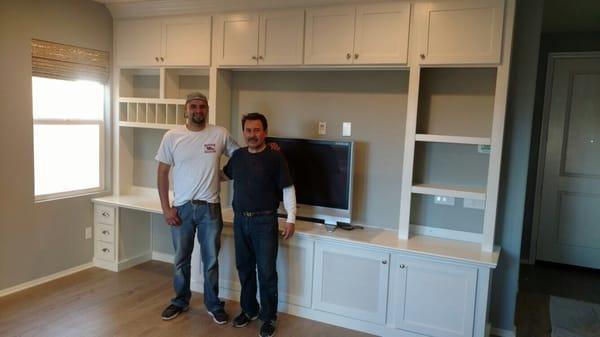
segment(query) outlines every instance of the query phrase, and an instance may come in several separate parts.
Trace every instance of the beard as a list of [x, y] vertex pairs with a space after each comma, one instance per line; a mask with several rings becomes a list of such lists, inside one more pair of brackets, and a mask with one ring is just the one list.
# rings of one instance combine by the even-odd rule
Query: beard
[[194, 124], [198, 124], [200, 125], [204, 124], [206, 120], [206, 116], [201, 114], [192, 114], [190, 119]]

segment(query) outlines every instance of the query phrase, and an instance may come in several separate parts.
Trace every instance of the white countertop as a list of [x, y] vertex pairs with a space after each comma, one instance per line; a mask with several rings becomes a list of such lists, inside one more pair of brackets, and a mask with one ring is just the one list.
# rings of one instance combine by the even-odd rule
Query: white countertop
[[[296, 236], [341, 243], [358, 244], [411, 254], [418, 256], [428, 256], [457, 261], [490, 268], [496, 268], [498, 261], [501, 247], [495, 246], [493, 252], [485, 252], [481, 250], [480, 244], [476, 243], [445, 239], [421, 235], [414, 235], [407, 240], [399, 239], [396, 231], [365, 227], [364, 229], [356, 229], [349, 231], [338, 229], [333, 232], [328, 232], [325, 226], [321, 224], [297, 220], [296, 225]], [[93, 199], [93, 202], [108, 205], [162, 214], [160, 203], [156, 190], [150, 193], [139, 193], [127, 195], [115, 195], [97, 198]], [[230, 207], [222, 210], [224, 224], [229, 225], [233, 224], [233, 211]], [[286, 219], [280, 219], [280, 229], [284, 224]]]

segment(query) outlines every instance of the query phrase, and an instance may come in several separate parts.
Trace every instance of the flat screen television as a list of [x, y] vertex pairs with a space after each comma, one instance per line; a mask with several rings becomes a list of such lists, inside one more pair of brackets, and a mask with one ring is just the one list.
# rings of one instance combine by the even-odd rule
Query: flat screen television
[[297, 207], [297, 214], [298, 218], [318, 219], [329, 225], [334, 225], [338, 223], [350, 223], [352, 210], [353, 152], [353, 142], [348, 141], [319, 140], [290, 138], [268, 137], [267, 142], [277, 143], [287, 161], [296, 192]]

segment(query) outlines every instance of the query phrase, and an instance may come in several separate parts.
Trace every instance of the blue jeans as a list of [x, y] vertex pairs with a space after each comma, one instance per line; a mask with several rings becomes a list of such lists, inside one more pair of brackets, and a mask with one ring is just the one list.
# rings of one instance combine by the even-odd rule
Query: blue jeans
[[[247, 217], [236, 212], [234, 220], [234, 234], [236, 258], [236, 265], [241, 285], [241, 291], [240, 302], [242, 310], [252, 317], [258, 313], [261, 321], [272, 321], [276, 319], [278, 299], [276, 260], [278, 249], [278, 237], [277, 214]], [[258, 271], [258, 278], [260, 289], [260, 312], [256, 297], [257, 288], [256, 271]]]
[[175, 271], [173, 283], [176, 295], [170, 302], [175, 305], [181, 307], [188, 307], [191, 296], [190, 285], [191, 263], [191, 257], [194, 245], [194, 239], [195, 233], [200, 244], [204, 283], [204, 303], [208, 311], [213, 312], [224, 308], [224, 302], [220, 301], [218, 294], [219, 267], [217, 258], [220, 248], [220, 238], [223, 226], [220, 204], [216, 203], [210, 203], [202, 205], [196, 205], [189, 202], [176, 208], [182, 223], [178, 226], [172, 226], [171, 231], [175, 255], [174, 267]]

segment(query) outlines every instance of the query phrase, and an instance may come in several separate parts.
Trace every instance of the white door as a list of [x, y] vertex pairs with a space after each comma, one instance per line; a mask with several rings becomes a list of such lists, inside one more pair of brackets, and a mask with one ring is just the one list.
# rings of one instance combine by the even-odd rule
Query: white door
[[384, 324], [386, 317], [389, 265], [389, 253], [381, 251], [363, 249], [339, 244], [316, 242], [315, 247], [315, 261], [313, 307], [318, 310], [379, 324]]
[[390, 286], [392, 297], [395, 323], [395, 327], [405, 330], [435, 337], [469, 337], [473, 335], [477, 278], [477, 268], [450, 263], [445, 263], [393, 254], [391, 267], [393, 277]]
[[462, 1], [444, 1], [418, 6], [419, 56], [421, 64], [459, 64], [500, 63], [500, 57], [504, 11], [504, 0], [466, 0]]
[[129, 65], [142, 66], [159, 66], [161, 54], [161, 36], [162, 30], [160, 21], [155, 19], [137, 19], [133, 20], [123, 20], [117, 21], [115, 28], [116, 46], [116, 61], [118, 65], [123, 66]]
[[170, 66], [210, 66], [211, 42], [211, 16], [192, 16], [190, 17], [179, 17], [166, 19], [163, 24], [163, 64]]
[[313, 266], [314, 246], [314, 241], [297, 236], [290, 240], [280, 240], [277, 262], [279, 301], [309, 308], [311, 307], [312, 293]]
[[551, 83], [547, 87], [546, 93], [547, 97], [544, 109], [547, 120], [547, 134], [540, 200], [539, 227], [536, 259], [600, 269], [600, 54], [588, 54], [579, 56], [553, 55], [549, 62]]
[[370, 5], [362, 5], [357, 7], [356, 14], [356, 32], [353, 58], [355, 64], [388, 64], [390, 63], [401, 64], [407, 63], [408, 38], [409, 28], [410, 3], [405, 3], [389, 3]]
[[273, 11], [261, 13], [260, 18], [259, 53], [258, 52], [259, 64], [264, 65], [301, 65], [303, 58], [304, 34], [304, 10], [293, 10]]
[[306, 13], [305, 57], [305, 64], [351, 64], [353, 51], [355, 19], [355, 6], [342, 6], [340, 7], [332, 7], [308, 9]]
[[219, 64], [226, 65], [256, 65], [258, 61], [258, 40], [259, 18], [258, 14], [233, 14], [219, 17], [217, 22], [216, 35], [219, 40], [216, 45], [218, 52], [216, 57]]

